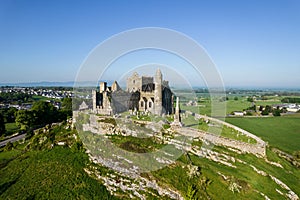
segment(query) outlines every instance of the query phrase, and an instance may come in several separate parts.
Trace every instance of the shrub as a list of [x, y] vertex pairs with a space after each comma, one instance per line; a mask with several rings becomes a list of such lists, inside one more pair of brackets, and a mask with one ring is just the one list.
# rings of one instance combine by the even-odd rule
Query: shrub
[[166, 129], [170, 128], [170, 125], [168, 124], [163, 124], [163, 128]]
[[4, 148], [4, 151], [9, 151], [13, 149], [13, 144], [9, 141]]
[[246, 113], [247, 116], [252, 116], [252, 113], [248, 111]]
[[272, 112], [273, 116], [281, 116], [281, 111], [278, 109], [276, 109]]
[[269, 112], [266, 110], [264, 110], [260, 113], [263, 115], [269, 115]]

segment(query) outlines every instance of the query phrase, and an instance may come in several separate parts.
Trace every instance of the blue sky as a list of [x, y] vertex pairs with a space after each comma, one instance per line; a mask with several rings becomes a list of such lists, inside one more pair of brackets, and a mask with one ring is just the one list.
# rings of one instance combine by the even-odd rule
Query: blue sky
[[57, 1], [13, 1], [1, 0], [0, 5], [0, 83], [47, 81], [73, 81], [81, 64], [93, 48], [106, 39], [115, 34], [130, 29], [144, 27], [160, 27], [172, 29], [183, 33], [191, 37], [204, 47], [216, 65], [224, 81], [225, 86], [288, 87], [300, 87], [300, 1], [294, 0], [262, 1], [258, 0], [232, 1], [145, 1]]

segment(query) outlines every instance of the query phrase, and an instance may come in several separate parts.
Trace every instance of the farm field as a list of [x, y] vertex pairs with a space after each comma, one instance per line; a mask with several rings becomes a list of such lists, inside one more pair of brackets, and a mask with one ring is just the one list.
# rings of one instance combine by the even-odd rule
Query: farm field
[[260, 137], [264, 140], [268, 142], [270, 146], [275, 147], [287, 152], [292, 153], [300, 150], [300, 114], [297, 114], [278, 117], [258, 117], [230, 118], [226, 118], [226, 121], [248, 131]]
[[53, 100], [50, 98], [46, 97], [37, 95], [33, 95], [32, 97], [34, 100], [35, 101], [40, 101]]
[[[216, 114], [220, 113], [221, 114], [223, 110], [222, 109], [226, 108], [226, 114], [229, 114], [234, 111], [242, 111], [247, 108], [252, 106], [252, 103], [248, 101], [245, 99], [241, 99], [237, 100], [229, 99], [228, 101], [224, 102], [218, 102], [216, 109], [215, 107], [215, 112]], [[205, 100], [202, 102], [198, 103], [198, 106], [187, 106], [183, 104], [181, 105], [181, 109], [186, 110], [187, 110], [205, 115], [211, 116], [211, 101], [209, 100]], [[281, 103], [280, 100], [270, 100], [272, 101], [265, 100], [267, 101], [259, 100], [261, 101], [256, 101], [256, 105], [266, 106], [267, 105], [277, 104]]]
[[5, 125], [6, 131], [6, 135], [10, 135], [18, 131], [19, 129], [16, 124], [15, 122], [11, 123], [6, 123]]

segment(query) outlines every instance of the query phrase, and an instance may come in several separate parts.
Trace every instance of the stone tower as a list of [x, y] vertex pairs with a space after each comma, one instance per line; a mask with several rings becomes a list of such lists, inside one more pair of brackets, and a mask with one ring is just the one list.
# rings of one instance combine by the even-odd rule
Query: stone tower
[[177, 97], [176, 100], [176, 107], [174, 117], [174, 121], [170, 124], [173, 126], [177, 126], [182, 127], [183, 125], [181, 121], [180, 112], [179, 97]]
[[174, 118], [174, 122], [179, 123], [181, 123], [180, 113], [179, 102], [179, 97], [177, 97], [176, 100], [176, 105]]
[[107, 88], [107, 83], [105, 82], [100, 82], [99, 87], [99, 91], [101, 92], [105, 92]]
[[154, 114], [159, 115], [161, 115], [163, 110], [162, 109], [162, 83], [163, 77], [162, 79], [162, 74], [159, 68], [158, 68], [155, 75], [154, 79], [155, 83], [154, 102], [155, 105], [154, 110]]
[[114, 81], [114, 82], [111, 87], [112, 92], [118, 91], [122, 90], [121, 89], [118, 83], [116, 82], [118, 81]]
[[93, 107], [93, 111], [96, 111], [97, 105], [96, 101], [97, 103], [97, 94], [96, 90], [93, 90], [92, 93], [92, 99]]

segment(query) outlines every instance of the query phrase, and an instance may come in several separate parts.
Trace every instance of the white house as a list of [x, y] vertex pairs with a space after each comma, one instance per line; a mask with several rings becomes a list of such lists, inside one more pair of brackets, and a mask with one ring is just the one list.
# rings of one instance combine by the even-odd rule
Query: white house
[[240, 111], [235, 111], [232, 113], [236, 116], [244, 116], [244, 112]]

